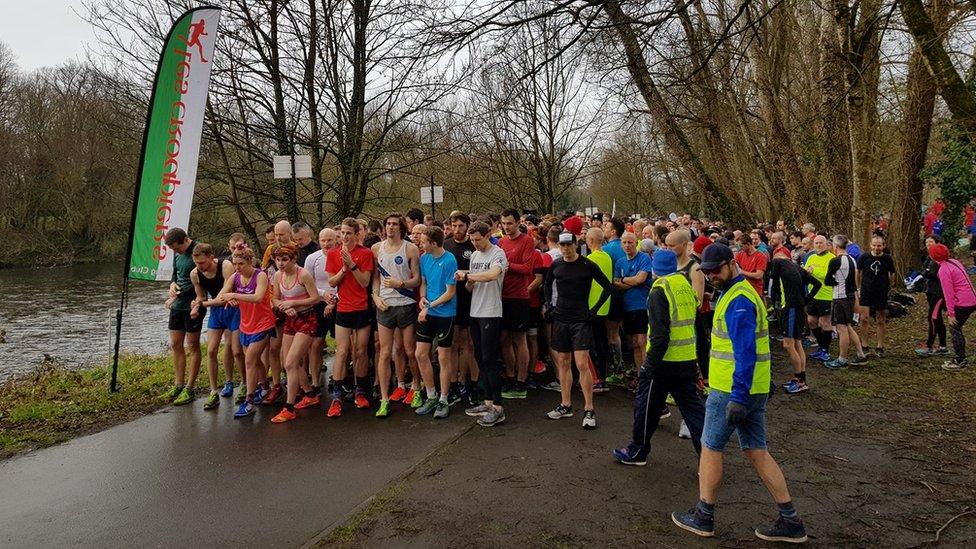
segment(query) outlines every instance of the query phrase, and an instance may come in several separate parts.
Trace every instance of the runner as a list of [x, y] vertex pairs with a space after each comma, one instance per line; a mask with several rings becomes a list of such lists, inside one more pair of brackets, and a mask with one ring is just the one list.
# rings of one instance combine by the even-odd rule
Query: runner
[[529, 357], [526, 333], [528, 328], [530, 312], [528, 286], [533, 275], [534, 251], [532, 238], [520, 232], [518, 223], [519, 215], [515, 209], [506, 209], [501, 213], [500, 222], [505, 236], [496, 244], [505, 252], [508, 265], [504, 279], [503, 295], [502, 355], [506, 364], [507, 388], [503, 392], [503, 397], [511, 399], [524, 399], [527, 395], [526, 381], [528, 375]]
[[310, 226], [303, 222], [297, 222], [292, 225], [294, 237], [294, 242], [298, 248], [298, 266], [303, 266], [308, 256], [320, 249], [319, 245], [312, 240], [312, 230]]
[[[406, 221], [397, 211], [387, 215], [384, 220], [385, 240], [373, 245], [372, 252], [376, 265], [376, 271], [372, 284], [373, 301], [377, 310], [376, 317], [378, 328], [379, 350], [376, 363], [376, 373], [380, 394], [380, 406], [376, 413], [376, 418], [386, 418], [389, 414], [390, 389], [391, 373], [390, 368], [395, 346], [395, 333], [399, 330], [402, 335], [402, 345], [411, 363], [416, 350], [414, 332], [418, 313], [414, 290], [420, 284], [419, 265], [419, 252], [417, 246], [402, 239], [406, 234]], [[398, 396], [401, 400], [406, 393], [402, 377], [398, 382]]]
[[[274, 405], [285, 396], [281, 383], [282, 366], [281, 361], [282, 330], [286, 319], [284, 314], [280, 311], [275, 310], [276, 322], [276, 328], [275, 335], [269, 345], [264, 358], [265, 364], [270, 366], [271, 379], [264, 378], [269, 388], [260, 404], [268, 406]], [[280, 221], [274, 226], [276, 246], [290, 245], [294, 243], [294, 234], [291, 224], [287, 221]], [[276, 263], [273, 259], [266, 269], [269, 279], [278, 271]]]
[[480, 392], [483, 397], [483, 402], [464, 411], [467, 415], [478, 418], [478, 424], [484, 427], [492, 427], [506, 421], [506, 416], [502, 404], [502, 371], [499, 352], [503, 319], [502, 291], [507, 262], [504, 251], [490, 242], [490, 228], [486, 223], [478, 221], [473, 223], [468, 231], [470, 240], [475, 249], [470, 259], [470, 270], [457, 272], [457, 280], [465, 284], [471, 293], [471, 334], [475, 357], [478, 362]]
[[[196, 296], [190, 275], [195, 266], [193, 255], [196, 244], [182, 228], [172, 228], [166, 234], [163, 241], [176, 255], [173, 261], [173, 273], [169, 289], [168, 298], [165, 304], [170, 311], [168, 325], [174, 368], [174, 387], [165, 393], [167, 400], [178, 406], [188, 404], [195, 398], [194, 387], [200, 369], [201, 361], [200, 335], [206, 310], [193, 310], [192, 304]], [[189, 354], [189, 372], [187, 373], [187, 354]]]
[[371, 327], [371, 316], [369, 310], [367, 291], [374, 267], [373, 255], [369, 249], [359, 244], [360, 225], [354, 218], [344, 218], [340, 228], [341, 245], [329, 250], [326, 259], [326, 270], [329, 276], [329, 284], [337, 289], [338, 301], [335, 315], [336, 333], [336, 348], [332, 378], [333, 382], [332, 399], [327, 417], [339, 417], [342, 413], [342, 384], [345, 380], [351, 356], [356, 383], [355, 406], [361, 409], [369, 408], [370, 404], [366, 396], [369, 385], [367, 381], [368, 369], [368, 349]]
[[[832, 369], [863, 364], [866, 359], [859, 336], [854, 328], [854, 314], [857, 296], [856, 273], [856, 263], [847, 253], [848, 240], [845, 235], [835, 235], [832, 240], [835, 257], [829, 262], [824, 284], [832, 288], [831, 322], [838, 334], [839, 345], [838, 358], [824, 363], [826, 367]], [[855, 355], [850, 361], [846, 360], [850, 344], [854, 345]]]
[[756, 528], [755, 536], [767, 541], [805, 542], [807, 538], [803, 524], [794, 507], [782, 470], [768, 452], [765, 435], [765, 408], [770, 388], [770, 362], [768, 329], [764, 303], [752, 285], [738, 271], [732, 251], [724, 245], [714, 244], [705, 249], [700, 268], [722, 292], [717, 303], [713, 328], [709, 384], [712, 389], [707, 398], [699, 471], [699, 502], [686, 513], [675, 512], [670, 516], [676, 525], [700, 536], [709, 537], [714, 536], [714, 514], [718, 491], [723, 475], [723, 450], [733, 432], [737, 433], [739, 444], [778, 506], [779, 518], [772, 526]]
[[[554, 305], [549, 313], [553, 320], [551, 347], [555, 353], [561, 391], [561, 403], [547, 414], [548, 419], [556, 420], [573, 416], [571, 400], [573, 383], [572, 364], [575, 360], [584, 397], [584, 416], [582, 424], [584, 429], [595, 429], [597, 425], [593, 399], [593, 385], [595, 373], [589, 359], [589, 351], [594, 343], [591, 328], [591, 320], [610, 295], [611, 283], [596, 264], [581, 258], [576, 249], [576, 238], [572, 233], [566, 232], [559, 235], [559, 241], [562, 257], [553, 262], [544, 285], [546, 293], [545, 303], [552, 303], [552, 285], [554, 284], [558, 294]], [[598, 281], [603, 290], [597, 302], [591, 307], [587, 307], [588, 300], [584, 299], [588, 294], [594, 280]]]
[[774, 255], [769, 267], [770, 291], [771, 300], [779, 318], [781, 333], [783, 337], [783, 348], [786, 350], [793, 369], [793, 377], [783, 386], [786, 392], [792, 394], [803, 392], [809, 389], [806, 379], [806, 355], [802, 343], [804, 327], [805, 308], [815, 294], [820, 290], [821, 284], [816, 278], [793, 262], [790, 252], [786, 247], [779, 247], [774, 251]]
[[[271, 304], [287, 317], [283, 328], [282, 351], [284, 365], [288, 380], [285, 404], [278, 414], [271, 419], [272, 423], [282, 423], [296, 419], [295, 410], [318, 405], [319, 399], [318, 395], [307, 396], [312, 390], [304, 364], [307, 359], [309, 349], [318, 331], [319, 318], [314, 307], [321, 299], [313, 277], [308, 271], [298, 265], [299, 247], [295, 244], [288, 244], [277, 247], [273, 252], [273, 257], [276, 262], [278, 270], [272, 280], [273, 294]], [[298, 394], [300, 387], [303, 391], [302, 398], [298, 402]]]
[[316, 406], [320, 403], [321, 395], [321, 374], [323, 363], [323, 347], [326, 334], [335, 337], [335, 326], [334, 315], [336, 303], [336, 289], [329, 284], [329, 277], [326, 271], [326, 255], [336, 244], [337, 236], [334, 230], [326, 227], [319, 232], [319, 250], [311, 254], [306, 258], [304, 267], [313, 277], [321, 299], [315, 306], [316, 315], [318, 320], [316, 333], [309, 349], [309, 371], [311, 383], [311, 390], [305, 394], [310, 400], [307, 406]]
[[962, 329], [968, 319], [976, 310], [976, 293], [963, 265], [955, 259], [951, 258], [947, 247], [942, 244], [935, 244], [929, 248], [929, 255], [939, 266], [938, 275], [945, 300], [947, 323], [952, 335], [954, 358], [944, 363], [941, 368], [950, 371], [957, 371], [966, 368], [968, 364], [966, 357], [966, 341]]
[[531, 374], [539, 374], [545, 371], [545, 364], [541, 359], [541, 353], [543, 349], [543, 343], [547, 342], [542, 315], [542, 286], [547, 272], [552, 262], [552, 256], [542, 251], [546, 245], [546, 235], [540, 230], [534, 230], [529, 233], [533, 240], [535, 252], [535, 260], [533, 266], [533, 278], [528, 287], [529, 294], [530, 316], [529, 327], [527, 331], [527, 340], [529, 351], [529, 364], [532, 368], [528, 381], [529, 388], [534, 389], [538, 387], [534, 378]]
[[875, 357], [884, 358], [885, 336], [888, 300], [890, 289], [895, 280], [895, 267], [891, 255], [885, 252], [885, 239], [881, 236], [875, 236], [871, 238], [870, 253], [861, 255], [857, 261], [857, 285], [860, 289], [859, 304], [876, 322], [876, 334]]
[[[219, 306], [213, 301], [223, 288], [226, 279], [233, 276], [234, 268], [232, 262], [215, 259], [212, 246], [204, 243], [196, 243], [192, 255], [196, 267], [191, 271], [190, 276], [195, 290], [196, 298], [191, 305], [201, 317], [208, 309], [210, 313], [207, 328], [208, 371], [210, 386], [210, 394], [204, 406], [205, 411], [219, 408], [220, 396], [229, 397], [233, 392], [233, 361], [244, 358], [239, 340], [239, 309]], [[220, 343], [225, 333], [232, 335], [226, 344], [232, 351], [232, 362], [225, 365], [225, 380], [222, 392], [218, 392], [217, 378]]]
[[620, 239], [624, 257], [614, 263], [614, 286], [623, 292], [622, 299], [623, 314], [622, 319], [623, 332], [629, 337], [635, 365], [643, 365], [646, 354], [648, 327], [647, 299], [651, 288], [651, 258], [646, 254], [637, 250], [637, 236], [626, 231]]
[[272, 260], [271, 255], [272, 248], [276, 244], [275, 229], [275, 225], [269, 225], [265, 231], [265, 236], [267, 243], [261, 261], [261, 269], [267, 269], [270, 265]]
[[[443, 244], [443, 231], [438, 227], [427, 228], [424, 242], [425, 254], [420, 258], [421, 288], [421, 309], [418, 318], [416, 353], [419, 369], [425, 385], [427, 400], [416, 411], [417, 416], [433, 413], [435, 419], [448, 418], [450, 403], [448, 397], [451, 384], [457, 377], [452, 348], [453, 324], [457, 306], [456, 291], [457, 264], [453, 255], [444, 251]], [[437, 398], [433, 367], [430, 357], [432, 345], [436, 345], [440, 370], [440, 399]]]
[[232, 260], [236, 273], [225, 281], [224, 287], [215, 300], [222, 305], [240, 308], [240, 342], [245, 352], [246, 380], [245, 386], [246, 397], [234, 414], [235, 418], [245, 417], [253, 414], [256, 406], [262, 399], [259, 381], [264, 379], [265, 372], [261, 359], [275, 333], [275, 318], [271, 304], [272, 294], [268, 277], [264, 271], [255, 269], [253, 253], [249, 248], [243, 247], [233, 251]]
[[[623, 304], [623, 292], [615, 287], [611, 294], [609, 309], [606, 316], [606, 331], [608, 346], [610, 370], [618, 371], [623, 369], [623, 361], [622, 346], [620, 336], [620, 329], [624, 311]], [[616, 217], [612, 217], [604, 223], [603, 231], [606, 240], [601, 249], [609, 255], [611, 260], [611, 273], [606, 277], [611, 280], [614, 265], [625, 257], [620, 240], [625, 231], [625, 226], [622, 220]], [[641, 363], [635, 363], [634, 368], [639, 368]], [[605, 372], [601, 372], [601, 382], [604, 376]], [[600, 337], [596, 333], [594, 337]]]
[[817, 350], [809, 357], [825, 363], [830, 360], [829, 349], [831, 342], [833, 328], [831, 324], [831, 302], [833, 298], [833, 290], [824, 283], [826, 278], [828, 266], [834, 255], [829, 251], [826, 237], [818, 234], [813, 240], [813, 250], [804, 261], [804, 269], [823, 285], [814, 295], [814, 299], [807, 304], [807, 323], [817, 343]]
[[[469, 329], [470, 324], [471, 293], [464, 283], [457, 286], [457, 313], [455, 319], [454, 350], [459, 373], [459, 383], [455, 391], [457, 398], [467, 398], [472, 407], [483, 400], [477, 393], [480, 372], [472, 348], [472, 341]], [[470, 260], [475, 248], [468, 234], [471, 221], [469, 216], [461, 212], [452, 212], [450, 223], [452, 230], [452, 236], [446, 239], [444, 245], [445, 250], [454, 255], [459, 271], [464, 272], [470, 270]]]
[[749, 282], [760, 296], [764, 296], [764, 290], [763, 286], [765, 273], [768, 267], [768, 262], [769, 258], [767, 254], [757, 249], [757, 241], [760, 239], [756, 233], [744, 234], [736, 239], [740, 246], [740, 251], [735, 255], [736, 262], [741, 274], [748, 279]]
[[[625, 373], [621, 365], [618, 371], [611, 368], [613, 364], [608, 332], [608, 327], [616, 325], [619, 332], [619, 320], [611, 322], [609, 318], [613, 304], [613, 292], [611, 297], [598, 308], [595, 316], [590, 319], [592, 342], [590, 357], [591, 362], [595, 367], [594, 392], [599, 393], [605, 393], [610, 391], [606, 381], [608, 377], [617, 384], [625, 381], [623, 375]], [[585, 240], [587, 251], [584, 259], [595, 264], [601, 271], [607, 280], [613, 280], [614, 272], [613, 258], [602, 248], [605, 238], [603, 229], [592, 228], [585, 231]], [[588, 305], [591, 309], [600, 298], [603, 292], [601, 284], [594, 280], [591, 284], [588, 296]]]
[[926, 248], [921, 276], [925, 284], [925, 293], [928, 307], [927, 320], [928, 327], [926, 344], [915, 349], [916, 355], [922, 358], [937, 355], [948, 356], [948, 351], [946, 344], [946, 327], [942, 315], [945, 309], [945, 302], [939, 277], [939, 264], [929, 256], [928, 251], [934, 245], [940, 243], [940, 239], [934, 236], [930, 236], [925, 239]]
[[[636, 394], [632, 438], [628, 446], [613, 450], [613, 455], [621, 464], [641, 466], [646, 465], [651, 439], [661, 419], [656, 411], [664, 407], [667, 394], [672, 394], [687, 423], [695, 450], [699, 454], [705, 410], [698, 384], [699, 374], [697, 364], [694, 321], [697, 308], [697, 296], [690, 283], [677, 269], [677, 256], [672, 250], [661, 250], [653, 255], [653, 273], [656, 277], [648, 298], [645, 314], [650, 319], [648, 353], [640, 368], [638, 389]], [[623, 246], [626, 251], [629, 245], [625, 234]]]

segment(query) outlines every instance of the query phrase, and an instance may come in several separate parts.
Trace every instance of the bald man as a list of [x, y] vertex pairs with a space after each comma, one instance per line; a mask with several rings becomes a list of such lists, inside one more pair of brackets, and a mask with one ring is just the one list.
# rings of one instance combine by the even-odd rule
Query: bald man
[[830, 316], [833, 293], [832, 288], [824, 284], [829, 264], [835, 256], [829, 250], [827, 239], [822, 235], [817, 235], [813, 240], [813, 253], [807, 257], [803, 266], [805, 270], [823, 285], [809, 302], [807, 306], [808, 326], [816, 339], [818, 350], [809, 357], [824, 362], [830, 361], [829, 350], [831, 342], [833, 329]]
[[[591, 329], [593, 334], [594, 344], [590, 354], [596, 367], [596, 377], [593, 389], [595, 393], [606, 393], [609, 389], [605, 380], [609, 373], [607, 369], [610, 358], [610, 349], [607, 331], [607, 320], [611, 305], [609, 298], [598, 310], [596, 316], [591, 323]], [[602, 249], [604, 244], [605, 234], [601, 228], [590, 228], [585, 233], [585, 240], [588, 251], [586, 259], [596, 264], [609, 282], [613, 278], [613, 260], [609, 254]], [[589, 296], [589, 305], [591, 309], [602, 294], [602, 288], [598, 283], [592, 282]]]

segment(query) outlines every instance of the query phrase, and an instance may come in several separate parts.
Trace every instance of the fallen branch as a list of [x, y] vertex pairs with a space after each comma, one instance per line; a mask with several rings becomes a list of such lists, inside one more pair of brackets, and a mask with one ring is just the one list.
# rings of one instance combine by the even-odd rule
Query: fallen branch
[[967, 510], [956, 515], [950, 519], [945, 523], [935, 532], [935, 536], [932, 543], [938, 543], [940, 538], [941, 533], [951, 524], [958, 519], [964, 516], [976, 514], [976, 510]]

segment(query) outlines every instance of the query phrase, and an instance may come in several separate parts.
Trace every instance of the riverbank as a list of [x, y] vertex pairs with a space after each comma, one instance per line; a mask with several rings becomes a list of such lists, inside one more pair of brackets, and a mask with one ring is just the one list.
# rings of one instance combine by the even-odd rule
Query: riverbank
[[41, 448], [104, 429], [154, 411], [169, 404], [160, 394], [172, 383], [172, 367], [170, 358], [165, 356], [125, 355], [120, 357], [119, 378], [120, 391], [113, 393], [109, 392], [110, 366], [86, 369], [71, 369], [54, 362], [45, 362], [33, 372], [4, 382], [0, 385], [0, 459], [25, 451]]

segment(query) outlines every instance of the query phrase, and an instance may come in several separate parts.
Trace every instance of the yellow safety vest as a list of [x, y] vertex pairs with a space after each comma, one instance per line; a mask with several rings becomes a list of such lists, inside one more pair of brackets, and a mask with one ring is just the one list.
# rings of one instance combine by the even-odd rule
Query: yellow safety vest
[[[608, 253], [598, 249], [598, 251], [591, 251], [585, 258], [597, 265], [606, 277], [612, 284], [613, 279], [612, 260]], [[603, 291], [603, 287], [594, 280], [591, 284], [590, 292], [588, 298], [588, 307], [591, 309], [598, 301]], [[597, 312], [597, 316], [608, 316], [612, 298], [608, 298], [603, 304]]]
[[807, 259], [804, 267], [813, 266], [811, 275], [823, 284], [813, 298], [819, 300], [831, 301], [833, 297], [833, 288], [824, 284], [829, 263], [835, 256], [830, 252], [825, 252], [823, 255], [811, 254]]
[[[697, 358], [696, 347], [695, 318], [698, 305], [697, 295], [686, 277], [680, 271], [665, 276], [657, 278], [652, 285], [652, 289], [661, 287], [669, 304], [670, 318], [670, 339], [663, 360], [675, 362], [695, 360]], [[648, 340], [646, 349], [649, 353], [651, 347], [651, 325], [648, 324]]]
[[716, 306], [711, 337], [711, 346], [709, 366], [709, 387], [731, 394], [735, 367], [733, 346], [725, 320], [726, 311], [730, 303], [739, 296], [744, 296], [753, 303], [756, 314], [756, 352], [757, 356], [750, 394], [766, 394], [770, 391], [771, 369], [771, 360], [766, 309], [761, 298], [748, 281], [745, 279], [734, 284], [720, 296]]

